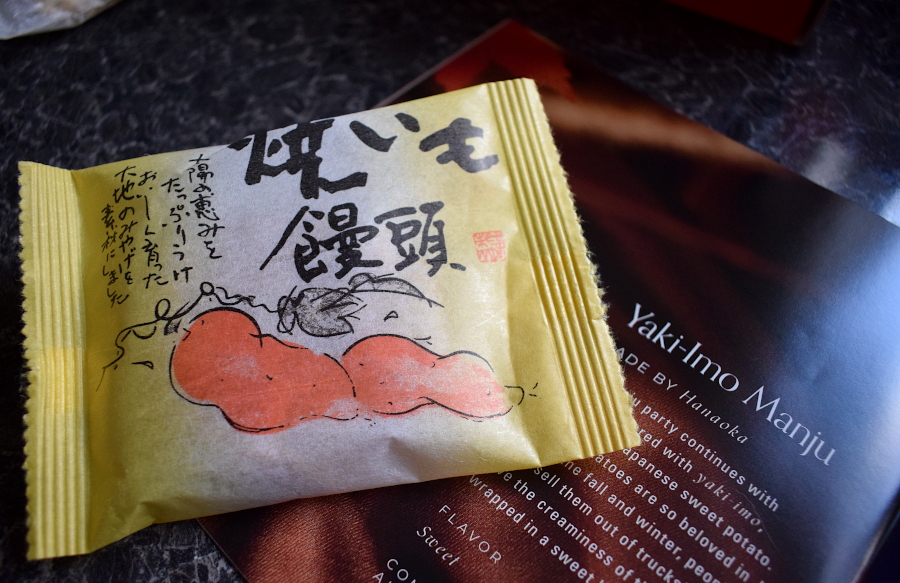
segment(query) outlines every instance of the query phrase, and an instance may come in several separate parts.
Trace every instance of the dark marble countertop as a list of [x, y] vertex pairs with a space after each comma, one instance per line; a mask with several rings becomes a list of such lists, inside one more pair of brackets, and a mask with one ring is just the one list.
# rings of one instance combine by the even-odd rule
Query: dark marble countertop
[[[24, 407], [17, 251], [17, 160], [31, 160], [72, 169], [148, 154], [230, 142], [255, 131], [370, 108], [504, 18], [513, 17], [660, 102], [756, 150], [795, 171], [900, 224], [900, 5], [892, 0], [831, 1], [816, 29], [802, 46], [793, 47], [657, 1], [455, 2], [377, 1], [126, 0], [78, 28], [0, 42], [0, 345], [0, 581], [233, 581], [241, 579], [194, 521], [154, 526], [87, 556], [27, 563], [25, 559], [25, 508], [22, 439]], [[869, 582], [897, 580], [895, 543], [882, 556], [884, 574], [872, 574]]]

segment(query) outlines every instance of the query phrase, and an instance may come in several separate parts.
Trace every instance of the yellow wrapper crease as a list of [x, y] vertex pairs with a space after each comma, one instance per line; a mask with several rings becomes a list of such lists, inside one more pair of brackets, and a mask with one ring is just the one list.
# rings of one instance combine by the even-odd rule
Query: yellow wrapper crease
[[390, 107], [256, 134], [233, 144], [152, 156], [76, 171], [20, 163], [26, 350], [30, 371], [26, 439], [30, 559], [87, 553], [153, 523], [203, 516], [305, 497], [462, 475], [545, 466], [640, 444], [582, 233], [536, 89], [528, 79], [486, 85]]

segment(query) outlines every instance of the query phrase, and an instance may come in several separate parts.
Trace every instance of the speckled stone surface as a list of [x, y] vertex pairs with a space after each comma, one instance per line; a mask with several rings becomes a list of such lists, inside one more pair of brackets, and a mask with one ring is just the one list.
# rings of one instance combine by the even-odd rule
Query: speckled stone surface
[[363, 1], [126, 0], [76, 29], [0, 42], [0, 393], [0, 581], [240, 581], [239, 577], [194, 521], [154, 526], [88, 556], [26, 563], [21, 381], [20, 289], [17, 259], [17, 160], [31, 160], [74, 169], [141, 155], [234, 141], [254, 131], [370, 108], [504, 18], [513, 17], [666, 105], [753, 148], [780, 163], [900, 224], [900, 4], [892, 0], [832, 0], [816, 30], [802, 47], [791, 47], [657, 1], [433, 2], [398, 0]]

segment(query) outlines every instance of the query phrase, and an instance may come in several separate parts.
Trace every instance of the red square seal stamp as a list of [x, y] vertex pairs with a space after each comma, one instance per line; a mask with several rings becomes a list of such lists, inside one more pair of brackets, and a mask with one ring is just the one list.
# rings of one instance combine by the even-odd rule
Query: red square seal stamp
[[506, 261], [507, 257], [505, 241], [504, 236], [502, 231], [497, 230], [474, 233], [473, 239], [476, 249], [478, 260], [483, 263], [493, 262]]

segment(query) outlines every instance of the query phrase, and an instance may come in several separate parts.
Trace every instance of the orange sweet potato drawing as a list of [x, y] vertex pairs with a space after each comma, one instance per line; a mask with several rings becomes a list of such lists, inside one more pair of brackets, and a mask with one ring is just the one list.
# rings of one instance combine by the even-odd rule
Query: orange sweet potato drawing
[[[257, 433], [277, 432], [311, 419], [326, 418], [345, 420], [362, 417], [406, 415], [425, 407], [437, 408], [470, 419], [485, 419], [504, 415], [525, 396], [522, 389], [505, 387], [498, 382], [488, 362], [476, 353], [462, 351], [443, 356], [427, 350], [406, 337], [385, 334], [370, 336], [354, 343], [339, 360], [263, 333], [252, 316], [234, 307], [222, 306], [208, 310], [193, 319], [172, 353], [170, 364], [171, 382], [177, 393], [192, 403], [218, 407], [236, 430]], [[333, 312], [332, 304], [357, 311], [363, 303], [348, 290], [303, 290], [297, 301], [279, 302], [279, 331], [288, 332], [299, 322], [301, 330], [317, 337], [347, 333], [342, 328], [351, 327], [344, 313]], [[417, 298], [440, 306], [400, 279], [366, 276], [353, 286], [353, 292], [388, 292]], [[184, 309], [170, 316], [164, 309], [158, 318], [176, 331]], [[204, 284], [201, 297], [214, 297], [222, 304], [222, 299], [211, 284]], [[251, 299], [222, 293], [233, 304], [244, 302], [253, 306]], [[328, 300], [321, 306], [303, 304], [306, 297]], [[291, 308], [290, 313], [282, 313], [282, 308]]]
[[489, 365], [484, 359], [472, 353], [462, 352], [441, 356], [427, 350], [404, 337], [383, 335], [365, 338], [352, 346], [342, 357], [341, 362], [353, 380], [357, 398], [364, 409], [379, 415], [402, 415], [426, 406], [435, 405], [466, 417], [487, 418], [506, 414], [511, 408], [506, 388], [497, 382]]
[[174, 350], [171, 362], [171, 375], [182, 396], [193, 403], [217, 406], [237, 429], [252, 432], [276, 432], [317, 416], [348, 420], [356, 415], [352, 383], [342, 366], [328, 355], [319, 355], [304, 347], [284, 342], [262, 333], [254, 320], [242, 312], [226, 307], [203, 313], [195, 319]]

